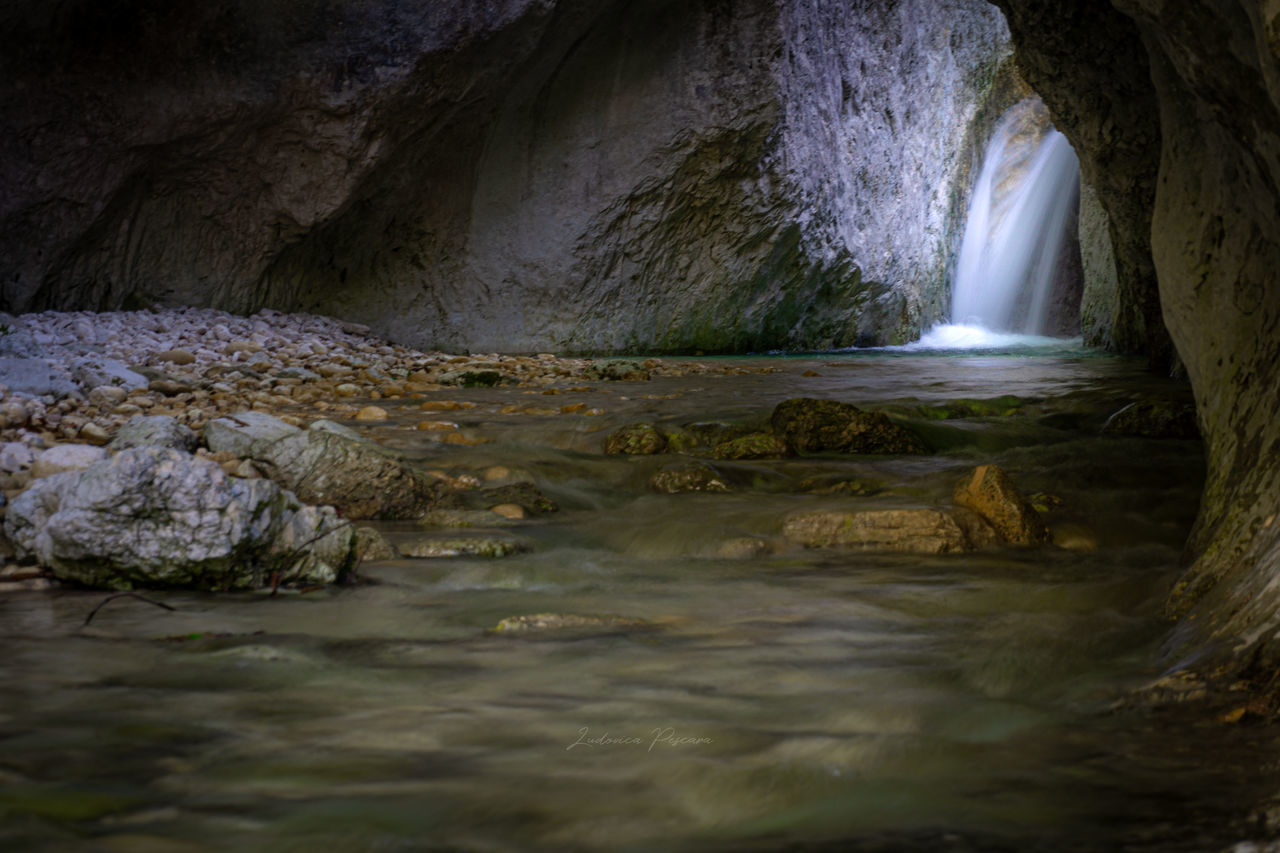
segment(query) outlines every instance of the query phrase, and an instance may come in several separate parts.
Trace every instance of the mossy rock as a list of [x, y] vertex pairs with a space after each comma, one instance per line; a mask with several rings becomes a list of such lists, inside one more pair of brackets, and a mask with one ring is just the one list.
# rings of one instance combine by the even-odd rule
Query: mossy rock
[[1195, 408], [1192, 403], [1162, 399], [1136, 402], [1121, 409], [1111, 416], [1103, 427], [1103, 433], [1164, 439], [1192, 439], [1200, 437]]
[[703, 421], [686, 424], [683, 429], [687, 433], [693, 436], [701, 445], [712, 448], [722, 443], [735, 440], [759, 431], [743, 425], [717, 421]]
[[730, 487], [714, 468], [704, 463], [696, 462], [689, 464], [671, 467], [662, 470], [649, 479], [647, 486], [652, 491], [664, 494], [674, 494], [688, 492], [729, 492]]
[[652, 455], [664, 452], [667, 447], [667, 440], [653, 424], [633, 424], [620, 428], [606, 437], [605, 452], [609, 454], [644, 455]]
[[770, 419], [774, 433], [791, 449], [798, 453], [833, 452], [860, 454], [925, 454], [930, 452], [918, 436], [893, 422], [884, 413], [864, 411], [851, 404], [828, 400], [798, 398], [783, 402], [776, 407]]
[[595, 362], [586, 368], [582, 376], [588, 380], [619, 381], [648, 381], [651, 377], [649, 371], [645, 369], [641, 363], [630, 360], [615, 359]]
[[463, 536], [456, 537], [423, 539], [401, 544], [398, 549], [405, 557], [420, 558], [444, 558], [464, 556], [499, 558], [529, 551], [528, 544], [520, 541], [486, 536]]
[[725, 460], [744, 460], [778, 458], [791, 456], [788, 445], [772, 434], [764, 433], [754, 433], [747, 436], [718, 444], [711, 453], [715, 458]]
[[519, 482], [492, 488], [470, 490], [460, 493], [464, 502], [465, 508], [475, 510], [486, 510], [502, 504], [517, 504], [533, 515], [542, 515], [556, 512], [560, 509], [557, 504], [541, 492], [533, 483]]
[[700, 449], [703, 443], [696, 434], [679, 427], [664, 427], [659, 430], [666, 441], [665, 452], [676, 453], [693, 453]]
[[493, 387], [510, 380], [498, 371], [488, 370], [458, 370], [442, 374], [437, 380], [439, 384], [463, 387]]

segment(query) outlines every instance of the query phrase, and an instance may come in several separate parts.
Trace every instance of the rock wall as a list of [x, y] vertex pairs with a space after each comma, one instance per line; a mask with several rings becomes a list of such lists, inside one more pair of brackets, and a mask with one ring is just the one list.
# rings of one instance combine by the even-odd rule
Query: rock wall
[[[1118, 152], [1140, 153], [1155, 137], [1145, 113], [1147, 104], [1157, 104], [1160, 156], [1149, 235], [1164, 319], [1193, 386], [1209, 458], [1207, 487], [1189, 553], [1195, 562], [1168, 599], [1169, 615], [1182, 618], [1181, 660], [1207, 674], [1250, 678], [1270, 692], [1272, 712], [1280, 705], [1274, 682], [1280, 659], [1280, 346], [1280, 152], [1280, 2], [1276, 0], [1181, 0], [1177, 3], [1131, 0], [1066, 6], [1041, 0], [998, 0], [1008, 10], [1021, 61], [1067, 133], [1074, 133], [1084, 161], [1093, 161], [1092, 183], [1109, 216], [1120, 286], [1116, 310], [1134, 303], [1124, 283], [1143, 222], [1118, 206], [1112, 190], [1131, 180], [1143, 158], [1117, 160]], [[1116, 59], [1103, 65], [1095, 45]], [[1135, 186], [1146, 191], [1145, 176]]]
[[[1175, 359], [1162, 319], [1156, 272], [1150, 249], [1151, 219], [1160, 154], [1160, 122], [1146, 57], [1135, 23], [1103, 0], [1067, 3], [1056, 0], [992, 0], [1006, 13], [1017, 51], [1018, 66], [1025, 79], [1049, 106], [1056, 126], [1068, 137], [1081, 160], [1082, 184], [1091, 188], [1108, 217], [1107, 228], [1115, 275], [1087, 261], [1085, 305], [1086, 344], [1110, 346], [1122, 352], [1147, 354], [1154, 368], [1167, 371]], [[1097, 251], [1097, 241], [1082, 244], [1086, 252]], [[1111, 281], [1115, 284], [1114, 299], [1107, 291]]]
[[106, 4], [63, 0], [15, 3], [0, 15], [0, 230], [0, 310], [127, 307], [150, 303], [320, 311], [368, 323], [391, 338], [416, 345], [489, 350], [736, 350], [901, 341], [946, 312], [945, 274], [971, 161], [967, 135], [1009, 49], [1002, 16], [982, 0], [768, 0], [665, 2], [545, 0], [415, 4], [396, 0], [213, 0], [192, 11], [149, 0]]

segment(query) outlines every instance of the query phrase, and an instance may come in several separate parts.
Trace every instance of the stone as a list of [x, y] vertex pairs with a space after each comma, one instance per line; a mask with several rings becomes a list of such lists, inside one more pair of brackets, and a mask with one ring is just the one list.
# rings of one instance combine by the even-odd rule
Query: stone
[[169, 397], [194, 391], [195, 387], [192, 383], [172, 378], [162, 378], [151, 380], [148, 384], [148, 390]]
[[30, 330], [18, 322], [11, 314], [0, 314], [0, 357], [14, 356], [25, 359], [43, 355], [43, 351]]
[[590, 381], [649, 381], [652, 375], [638, 362], [627, 360], [615, 359], [595, 362], [587, 367], [583, 374], [584, 378]]
[[91, 389], [88, 393], [88, 399], [90, 403], [105, 411], [109, 411], [115, 406], [124, 402], [128, 395], [127, 390], [123, 387], [108, 385], [100, 385]]
[[401, 555], [379, 531], [371, 527], [357, 527], [356, 532], [356, 554], [358, 562], [379, 561], [396, 559]]
[[196, 362], [196, 356], [189, 351], [182, 349], [174, 349], [161, 352], [156, 355], [157, 360], [171, 363], [181, 366], [193, 364]]
[[490, 387], [495, 386], [503, 382], [505, 378], [499, 371], [487, 370], [458, 370], [447, 372], [438, 377], [438, 382], [443, 385], [463, 387]]
[[800, 453], [831, 452], [862, 454], [924, 454], [930, 451], [916, 435], [893, 423], [884, 413], [865, 412], [850, 404], [828, 400], [797, 398], [780, 403], [772, 412], [771, 423], [774, 433], [791, 449]]
[[664, 494], [674, 494], [686, 492], [729, 492], [730, 487], [713, 467], [704, 463], [695, 463], [665, 468], [654, 475], [647, 481], [647, 488], [652, 491]]
[[417, 431], [450, 431], [459, 430], [459, 425], [453, 422], [439, 421], [421, 421], [416, 426]]
[[462, 505], [469, 509], [489, 509], [497, 505], [512, 504], [520, 506], [531, 515], [542, 515], [556, 512], [560, 509], [557, 504], [545, 495], [532, 482], [517, 482], [504, 485], [467, 490], [461, 494]]
[[80, 471], [63, 473], [36, 482], [9, 507], [3, 527], [21, 556], [35, 559], [60, 579], [98, 588], [175, 587], [216, 590], [257, 588], [269, 582], [273, 574], [281, 582], [328, 583], [340, 576], [354, 561], [354, 533], [328, 508], [305, 507], [268, 480], [247, 481], [230, 479], [213, 462], [167, 448], [132, 448]]
[[10, 474], [30, 469], [36, 457], [36, 453], [28, 446], [21, 442], [6, 442], [0, 445], [0, 472]]
[[228, 451], [242, 458], [249, 458], [261, 473], [297, 495], [304, 502], [319, 505], [334, 505], [345, 518], [416, 518], [442, 501], [449, 490], [437, 480], [412, 468], [400, 454], [377, 445], [344, 426], [325, 420], [314, 421], [305, 432], [262, 413], [243, 413], [207, 423], [203, 434], [210, 451]]
[[300, 433], [300, 428], [285, 423], [274, 416], [262, 412], [244, 411], [212, 420], [205, 425], [202, 432], [204, 440], [209, 449], [215, 453], [226, 452], [236, 457], [252, 457], [280, 439]]
[[1167, 400], [1146, 400], [1130, 404], [1111, 415], [1102, 428], [1102, 433], [1163, 439], [1200, 439], [1195, 406], [1190, 402]]
[[10, 427], [16, 428], [24, 426], [28, 423], [30, 415], [26, 406], [19, 402], [12, 400], [7, 400], [0, 403], [0, 417], [3, 417]]
[[80, 388], [65, 375], [51, 368], [48, 362], [40, 358], [0, 357], [0, 382], [7, 386], [11, 391], [33, 397], [51, 396], [58, 398], [81, 395]]
[[768, 433], [753, 433], [736, 439], [718, 444], [712, 449], [712, 454], [715, 458], [725, 460], [742, 460], [780, 458], [792, 455], [791, 448], [783, 441], [776, 436]]
[[984, 465], [976, 468], [956, 489], [953, 498], [956, 505], [973, 511], [985, 519], [1006, 543], [1016, 545], [1037, 545], [1047, 540], [1048, 532], [1040, 515], [1002, 469], [995, 465]]
[[993, 526], [982, 516], [975, 512], [964, 507], [956, 506], [949, 513], [963, 532], [971, 547], [978, 550], [996, 547], [1002, 544], [1003, 539]]
[[574, 632], [614, 632], [650, 628], [651, 624], [641, 619], [609, 615], [592, 615], [541, 613], [509, 617], [502, 620], [493, 629], [494, 633], [511, 634]]
[[171, 416], [135, 416], [118, 429], [108, 445], [109, 450], [117, 451], [135, 447], [162, 447], [190, 452], [195, 450], [198, 438], [194, 431]]
[[398, 549], [403, 556], [426, 559], [465, 556], [500, 558], [528, 551], [528, 544], [520, 541], [486, 536], [473, 536], [423, 539], [402, 543]]
[[352, 383], [342, 383], [334, 387], [334, 395], [341, 398], [346, 398], [359, 396], [361, 391], [360, 387]]
[[490, 511], [508, 520], [521, 520], [525, 518], [527, 513], [522, 505], [514, 503], [504, 503], [489, 507]]
[[388, 412], [383, 408], [376, 406], [367, 406], [362, 408], [356, 413], [355, 420], [365, 422], [375, 422], [386, 421], [389, 417]]
[[1099, 546], [1098, 538], [1095, 532], [1083, 525], [1071, 523], [1061, 523], [1050, 527], [1050, 539], [1055, 546], [1062, 549], [1084, 553], [1093, 553], [1097, 551]]
[[609, 435], [606, 439], [604, 449], [606, 454], [650, 455], [662, 453], [666, 448], [666, 439], [656, 427], [651, 424], [634, 424], [620, 428]]
[[111, 437], [107, 430], [98, 424], [92, 421], [83, 425], [78, 432], [77, 436], [80, 441], [99, 446], [106, 445], [110, 441]]
[[65, 444], [54, 446], [45, 450], [36, 456], [30, 467], [31, 479], [37, 480], [63, 473], [86, 469], [110, 457], [108, 451], [101, 447], [84, 444]]
[[81, 388], [90, 390], [101, 387], [115, 387], [126, 391], [146, 387], [149, 380], [144, 376], [130, 368], [125, 362], [109, 359], [82, 358], [73, 362], [72, 377]]
[[811, 548], [843, 548], [925, 554], [946, 554], [966, 552], [973, 549], [963, 531], [950, 514], [934, 509], [893, 509], [860, 511], [822, 510], [795, 514], [784, 520], [783, 535], [788, 541]]
[[716, 549], [716, 556], [722, 559], [732, 559], [737, 560], [752, 559], [769, 553], [771, 549], [769, 543], [764, 540], [752, 537], [740, 537], [722, 542]]

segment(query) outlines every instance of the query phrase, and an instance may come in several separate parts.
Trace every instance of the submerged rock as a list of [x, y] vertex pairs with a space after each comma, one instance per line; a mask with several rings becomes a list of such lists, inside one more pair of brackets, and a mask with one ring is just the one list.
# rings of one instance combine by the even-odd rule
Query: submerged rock
[[1048, 538], [1048, 532], [1040, 515], [1002, 469], [995, 465], [984, 465], [976, 468], [967, 479], [957, 487], [953, 499], [956, 505], [973, 511], [984, 518], [996, 531], [1004, 542], [1017, 545], [1033, 545], [1042, 543]]
[[653, 475], [648, 481], [647, 486], [650, 491], [666, 494], [674, 494], [686, 492], [726, 492], [731, 489], [714, 468], [704, 463], [695, 462], [666, 468]]
[[792, 455], [790, 447], [776, 436], [768, 433], [752, 433], [736, 439], [717, 444], [711, 452], [715, 458], [725, 460], [742, 460], [780, 458]]
[[400, 454], [382, 447], [339, 424], [323, 420], [315, 422], [305, 431], [260, 413], [244, 413], [208, 422], [203, 435], [211, 451], [228, 451], [253, 461], [256, 468], [269, 478], [297, 494], [301, 500], [317, 504], [332, 504], [347, 518], [416, 518], [442, 502], [450, 490], [443, 483], [410, 467]]
[[163, 447], [190, 452], [195, 449], [198, 440], [194, 431], [171, 416], [134, 416], [119, 429], [108, 444], [108, 449], [116, 451], [137, 447]]
[[330, 583], [354, 564], [354, 531], [328, 507], [306, 507], [271, 481], [229, 478], [216, 463], [166, 448], [128, 449], [83, 471], [58, 474], [35, 483], [9, 506], [4, 528], [21, 557], [33, 558], [58, 578], [99, 588], [179, 587], [220, 590], [261, 587], [276, 573], [280, 582]]
[[545, 613], [507, 617], [498, 623], [492, 632], [512, 634], [516, 633], [580, 631], [592, 632], [600, 630], [611, 631], [652, 627], [646, 620], [611, 615], [588, 615]]
[[1167, 439], [1194, 439], [1200, 437], [1195, 407], [1192, 403], [1167, 400], [1147, 400], [1128, 405], [1113, 414], [1103, 426], [1102, 431], [1109, 434]]
[[648, 381], [651, 377], [649, 371], [645, 369], [641, 363], [635, 361], [616, 359], [596, 362], [588, 366], [583, 373], [584, 378], [591, 381]]
[[883, 413], [865, 412], [851, 404], [828, 400], [798, 398], [783, 402], [774, 409], [771, 420], [774, 433], [792, 449], [799, 453], [834, 452], [869, 454], [924, 454], [930, 451], [917, 436], [894, 423]]
[[661, 453], [667, 448], [667, 440], [657, 428], [651, 424], [635, 424], [622, 427], [609, 435], [605, 442], [605, 452], [609, 454], [648, 455]]
[[356, 558], [360, 562], [396, 559], [400, 554], [379, 531], [371, 527], [357, 527], [356, 532]]
[[473, 556], [495, 558], [505, 557], [530, 550], [529, 545], [523, 541], [486, 536], [465, 536], [458, 537], [421, 539], [401, 544], [397, 549], [403, 556], [415, 558], [445, 558], [463, 556]]
[[530, 514], [539, 515], [557, 512], [559, 508], [557, 504], [541, 492], [532, 482], [518, 482], [502, 486], [469, 490], [462, 493], [461, 498], [463, 507], [469, 509], [493, 511], [495, 507], [505, 505], [514, 505], [522, 508]]
[[793, 515], [784, 521], [783, 534], [790, 541], [810, 548], [846, 548], [928, 554], [944, 554], [965, 552], [973, 548], [961, 527], [949, 513], [933, 509], [893, 509], [864, 511], [822, 510]]

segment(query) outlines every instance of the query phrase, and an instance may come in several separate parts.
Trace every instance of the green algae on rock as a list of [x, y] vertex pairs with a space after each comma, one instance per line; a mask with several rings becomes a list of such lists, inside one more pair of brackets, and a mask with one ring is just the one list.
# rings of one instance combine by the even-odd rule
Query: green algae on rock
[[789, 447], [798, 453], [835, 452], [862, 454], [924, 454], [930, 452], [918, 436], [892, 422], [884, 413], [866, 412], [851, 404], [830, 400], [798, 398], [780, 403], [773, 411], [771, 422], [775, 434]]

